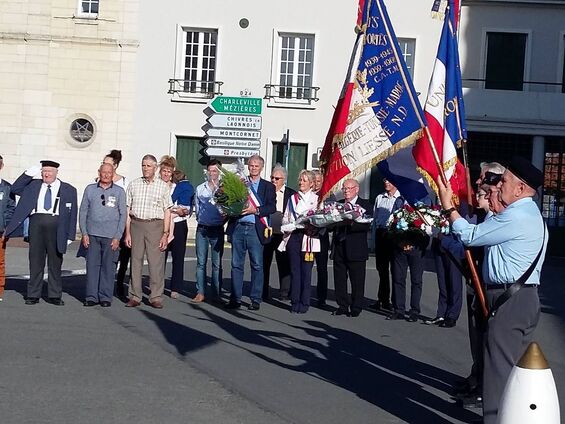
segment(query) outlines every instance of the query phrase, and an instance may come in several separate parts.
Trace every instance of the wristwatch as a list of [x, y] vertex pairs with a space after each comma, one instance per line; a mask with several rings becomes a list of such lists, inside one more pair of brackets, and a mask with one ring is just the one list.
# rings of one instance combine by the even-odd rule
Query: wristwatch
[[449, 218], [453, 212], [455, 212], [457, 209], [455, 207], [451, 207], [451, 208], [442, 211], [442, 215], [447, 218]]

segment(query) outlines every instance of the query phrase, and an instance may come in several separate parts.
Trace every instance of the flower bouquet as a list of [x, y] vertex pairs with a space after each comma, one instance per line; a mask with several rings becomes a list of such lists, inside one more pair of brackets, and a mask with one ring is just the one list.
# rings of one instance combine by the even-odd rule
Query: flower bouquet
[[419, 245], [430, 236], [436, 232], [444, 234], [448, 234], [450, 230], [450, 226], [448, 221], [441, 213], [439, 206], [428, 206], [420, 202], [412, 206], [407, 204], [393, 212], [388, 219], [387, 226], [390, 235], [395, 242], [403, 247]]
[[227, 216], [239, 216], [242, 214], [242, 210], [247, 207], [248, 193], [248, 188], [241, 176], [236, 173], [227, 170], [219, 166], [220, 174], [220, 179], [219, 186], [214, 193], [213, 199], [214, 203], [221, 213]]
[[315, 211], [311, 210], [297, 218], [294, 223], [285, 225], [281, 228], [283, 232], [304, 228], [308, 225], [319, 228], [327, 228], [350, 223], [351, 221], [359, 223], [372, 223], [372, 218], [365, 216], [366, 211], [358, 205], [353, 205], [350, 203], [328, 202], [321, 208]]
[[366, 210], [357, 204], [354, 205], [350, 203], [328, 202], [320, 209], [308, 217], [309, 223], [316, 227], [323, 228], [338, 225], [341, 223], [347, 224], [351, 221], [359, 223], [372, 223], [372, 218], [366, 216]]

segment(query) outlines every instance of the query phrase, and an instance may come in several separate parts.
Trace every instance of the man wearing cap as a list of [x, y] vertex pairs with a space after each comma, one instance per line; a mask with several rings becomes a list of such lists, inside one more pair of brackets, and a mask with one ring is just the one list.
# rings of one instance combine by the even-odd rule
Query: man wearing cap
[[[469, 338], [473, 362], [470, 375], [466, 378], [464, 383], [458, 387], [456, 395], [464, 407], [482, 407], [483, 348], [485, 327], [484, 316], [472, 285], [467, 285], [467, 307]], [[484, 196], [484, 200], [488, 203], [488, 212], [479, 207], [475, 210], [477, 214], [477, 223], [480, 223], [502, 212], [504, 208], [498, 197], [498, 187], [506, 168], [497, 162], [484, 162], [480, 164], [481, 174], [477, 181], [477, 200], [480, 205], [480, 196]], [[470, 249], [478, 265], [478, 270], [482, 269], [485, 252], [485, 248], [481, 246]]]
[[59, 163], [49, 160], [43, 160], [40, 167], [36, 165], [25, 171], [13, 184], [12, 191], [20, 197], [12, 219], [6, 229], [6, 236], [12, 234], [29, 216], [29, 253], [30, 273], [25, 304], [30, 305], [38, 304], [41, 295], [45, 262], [46, 255], [48, 260], [48, 299], [49, 303], [60, 306], [64, 305], [62, 298], [62, 284], [61, 271], [63, 256], [66, 252], [68, 244], [74, 240], [76, 235], [77, 215], [77, 192], [75, 188], [57, 178]]
[[[15, 198], [13, 193], [11, 184], [0, 178], [0, 302], [2, 301], [5, 285], [5, 261], [6, 239], [4, 235], [4, 230], [11, 219], [15, 209]], [[4, 165], [2, 156], [0, 156], [0, 170], [3, 170]]]
[[487, 246], [483, 274], [487, 301], [490, 312], [485, 338], [483, 388], [483, 418], [485, 424], [492, 424], [497, 421], [498, 405], [511, 369], [523, 353], [531, 340], [539, 319], [540, 307], [537, 288], [540, 282], [540, 275], [548, 239], [544, 221], [536, 204], [533, 200], [537, 188], [543, 184], [543, 173], [524, 158], [514, 157], [506, 169], [498, 186], [499, 190], [498, 197], [505, 209], [491, 218], [478, 225], [470, 224], [459, 215], [452, 202], [452, 190], [439, 181], [438, 185], [444, 212], [451, 222], [453, 230], [466, 246]]

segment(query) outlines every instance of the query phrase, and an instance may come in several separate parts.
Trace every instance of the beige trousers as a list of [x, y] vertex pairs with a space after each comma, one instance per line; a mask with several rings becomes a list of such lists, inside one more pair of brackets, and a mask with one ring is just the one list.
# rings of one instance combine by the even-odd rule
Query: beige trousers
[[160, 251], [159, 246], [159, 242], [163, 234], [163, 220], [158, 220], [147, 222], [138, 221], [132, 219], [131, 224], [131, 240], [132, 244], [131, 253], [131, 280], [129, 288], [129, 297], [134, 300], [141, 301], [143, 294], [142, 286], [143, 260], [146, 253], [148, 263], [150, 282], [150, 292], [149, 301], [161, 300], [164, 289], [164, 270], [165, 252]]

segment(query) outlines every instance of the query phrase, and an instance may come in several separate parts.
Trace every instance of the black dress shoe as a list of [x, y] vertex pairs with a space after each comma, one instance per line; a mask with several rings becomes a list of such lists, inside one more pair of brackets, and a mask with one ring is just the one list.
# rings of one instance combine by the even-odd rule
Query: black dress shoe
[[101, 307], [111, 307], [111, 302], [107, 301], [101, 301], [100, 304]]
[[64, 302], [61, 298], [48, 298], [48, 303], [49, 303], [56, 306], [64, 306], [65, 303]]
[[406, 319], [409, 322], [417, 322], [418, 320], [418, 314], [416, 313], [410, 313]]
[[260, 308], [260, 304], [258, 302], [252, 301], [250, 305], [248, 306], [248, 310], [259, 310]]
[[83, 306], [87, 307], [91, 307], [97, 305], [97, 302], [91, 300], [87, 300], [83, 302]]
[[386, 317], [386, 320], [399, 320], [404, 319], [406, 318], [405, 314], [404, 314], [397, 312], [393, 312], [392, 314]]
[[241, 304], [242, 303], [231, 300], [225, 305], [225, 309], [239, 309], [241, 306]]
[[350, 317], [358, 317], [360, 315], [361, 311], [359, 310], [352, 310], [350, 314]]
[[33, 305], [39, 303], [39, 298], [28, 298], [25, 300], [25, 304], [28, 305]]
[[316, 303], [316, 305], [317, 307], [322, 309], [328, 306], [327, 305], [327, 304], [325, 300], [318, 300]]
[[345, 315], [349, 316], [349, 311], [345, 309], [341, 308], [339, 308], [331, 313], [335, 316]]
[[456, 326], [456, 321], [450, 318], [445, 318], [445, 319], [443, 322], [439, 323], [439, 327], [446, 328], [451, 328]]

